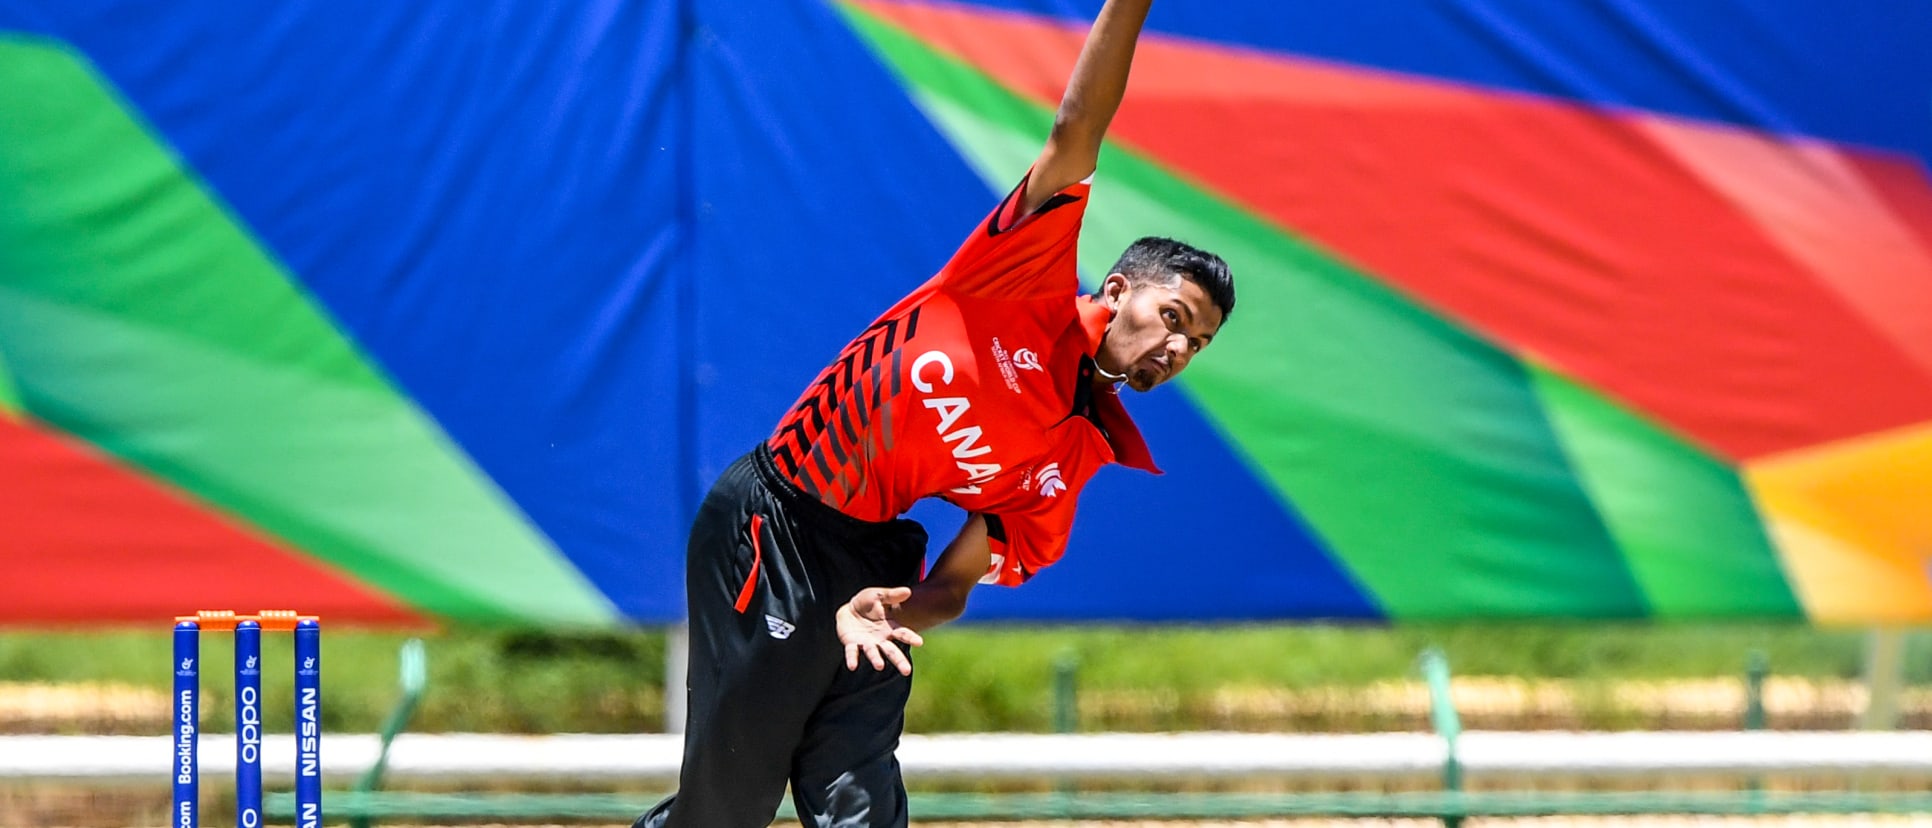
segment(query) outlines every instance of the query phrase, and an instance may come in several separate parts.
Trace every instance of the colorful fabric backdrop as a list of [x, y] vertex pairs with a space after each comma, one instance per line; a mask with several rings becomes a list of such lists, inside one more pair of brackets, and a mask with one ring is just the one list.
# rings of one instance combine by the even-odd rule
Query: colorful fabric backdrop
[[[0, 623], [158, 622], [184, 609], [286, 607], [373, 623], [452, 618], [579, 626], [680, 618], [684, 530], [706, 483], [767, 431], [826, 360], [879, 311], [930, 274], [1036, 153], [1097, 0], [518, 2], [0, 0]], [[1081, 249], [1090, 285], [1132, 237], [1173, 234], [1222, 253], [1238, 273], [1240, 312], [1177, 386], [1128, 400], [1168, 475], [1105, 471], [1087, 494], [1068, 558], [1023, 589], [981, 589], [974, 619], [1788, 618], [1821, 622], [1932, 621], [1932, 6], [1921, 2], [1416, 0], [1168, 1], [1156, 8], [1097, 180]], [[915, 512], [944, 537], [959, 516], [934, 506]]]

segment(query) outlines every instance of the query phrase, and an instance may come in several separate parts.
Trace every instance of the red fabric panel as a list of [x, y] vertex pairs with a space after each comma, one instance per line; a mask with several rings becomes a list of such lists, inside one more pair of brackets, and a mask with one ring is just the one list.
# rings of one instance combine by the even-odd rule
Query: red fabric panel
[[320, 563], [307, 560], [253, 530], [113, 462], [88, 446], [0, 415], [0, 468], [17, 477], [0, 482], [0, 581], [0, 625], [124, 622], [164, 627], [176, 615], [200, 609], [260, 610], [289, 609], [322, 616], [326, 623], [341, 621], [424, 626], [428, 621], [393, 600]]
[[1848, 158], [1858, 170], [1867, 185], [1878, 193], [1892, 213], [1912, 231], [1914, 239], [1928, 250], [1932, 250], [1932, 181], [1925, 168], [1912, 158], [1885, 154], [1848, 154]]
[[[1633, 405], [1712, 451], [1742, 459], [1932, 419], [1932, 376], [1767, 237], [1765, 231], [1645, 133], [1635, 118], [1547, 100], [1149, 36], [1143, 38], [1132, 89], [1109, 135], [1261, 214], [1435, 310], [1534, 360], [1545, 362]], [[1016, 14], [968, 12], [952, 6], [867, 3], [866, 7], [1043, 102], [1057, 100], [1085, 29], [1043, 25]], [[1912, 205], [1919, 235], [1926, 235], [1924, 184], [1891, 176], [1886, 190], [1893, 203]]]

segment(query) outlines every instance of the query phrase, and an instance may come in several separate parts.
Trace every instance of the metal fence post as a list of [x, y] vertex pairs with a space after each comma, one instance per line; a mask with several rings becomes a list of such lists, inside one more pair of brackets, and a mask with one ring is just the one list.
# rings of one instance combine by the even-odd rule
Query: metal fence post
[[688, 715], [687, 682], [688, 678], [689, 636], [688, 624], [680, 622], [666, 627], [665, 662], [665, 678], [663, 687], [664, 719], [664, 732], [670, 734], [680, 734], [684, 732]]
[[1904, 669], [1904, 636], [1901, 628], [1880, 626], [1871, 629], [1868, 635], [1864, 678], [1868, 694], [1868, 703], [1858, 722], [1858, 728], [1866, 730], [1890, 731], [1898, 728]]
[[1077, 672], [1078, 668], [1078, 655], [1070, 650], [1060, 652], [1053, 664], [1053, 699], [1052, 726], [1055, 733], [1072, 733], [1078, 730]]
[[[1463, 790], [1463, 775], [1457, 748], [1461, 726], [1451, 693], [1449, 668], [1446, 657], [1438, 648], [1431, 647], [1420, 655], [1420, 666], [1430, 691], [1432, 724], [1435, 731], [1445, 742], [1445, 757], [1443, 769], [1443, 789], [1453, 795]], [[1444, 813], [1440, 819], [1446, 828], [1460, 828], [1464, 818], [1460, 813]]]
[[[1766, 729], [1767, 719], [1763, 696], [1763, 688], [1769, 671], [1767, 655], [1761, 650], [1753, 649], [1747, 655], [1745, 683], [1746, 697], [1742, 728], [1747, 731], [1757, 731]], [[1761, 776], [1753, 775], [1745, 779], [1745, 787], [1754, 812], [1762, 807], [1763, 780]]]
[[[1053, 696], [1052, 727], [1055, 734], [1070, 734], [1078, 731], [1078, 703], [1077, 672], [1079, 663], [1078, 654], [1069, 648], [1058, 654], [1053, 663]], [[1076, 788], [1071, 780], [1062, 779], [1057, 786], [1058, 790], [1061, 818], [1071, 818], [1073, 814], [1073, 796]]]
[[1768, 672], [1768, 658], [1762, 650], [1752, 650], [1747, 655], [1746, 678], [1746, 699], [1742, 726], [1744, 730], [1754, 731], [1766, 729], [1766, 714], [1763, 699], [1763, 688]]

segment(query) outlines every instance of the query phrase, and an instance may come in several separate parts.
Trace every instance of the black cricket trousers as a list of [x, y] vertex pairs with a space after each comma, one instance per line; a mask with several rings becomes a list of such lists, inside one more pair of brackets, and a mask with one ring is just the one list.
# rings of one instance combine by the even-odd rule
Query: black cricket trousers
[[679, 790], [637, 820], [637, 828], [760, 828], [771, 823], [789, 780], [800, 821], [811, 828], [902, 828], [908, 824], [905, 789], [895, 756], [912, 681], [890, 666], [878, 671], [863, 657], [857, 670], [847, 670], [835, 627], [835, 611], [862, 588], [913, 585], [923, 568], [927, 534], [910, 519], [876, 523], [850, 518], [799, 489], [780, 474], [767, 447], [762, 445], [730, 466], [707, 495], [694, 522], [687, 550], [687, 592], [690, 626], [687, 724]]

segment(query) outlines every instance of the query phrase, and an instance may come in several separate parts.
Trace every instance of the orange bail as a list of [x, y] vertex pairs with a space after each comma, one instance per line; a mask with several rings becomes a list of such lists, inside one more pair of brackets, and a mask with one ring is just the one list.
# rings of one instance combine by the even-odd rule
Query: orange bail
[[300, 615], [295, 610], [260, 610], [257, 619], [264, 630], [292, 631], [303, 621], [320, 621], [317, 616]]
[[245, 616], [239, 616], [231, 610], [200, 610], [191, 616], [176, 616], [176, 622], [196, 622], [203, 631], [232, 631], [240, 620], [244, 620]]
[[200, 610], [190, 616], [176, 616], [176, 622], [196, 622], [203, 631], [233, 631], [241, 621], [255, 621], [266, 631], [292, 631], [303, 621], [320, 621], [318, 616], [302, 615], [293, 610], [261, 610], [257, 615], [240, 615], [231, 610]]

